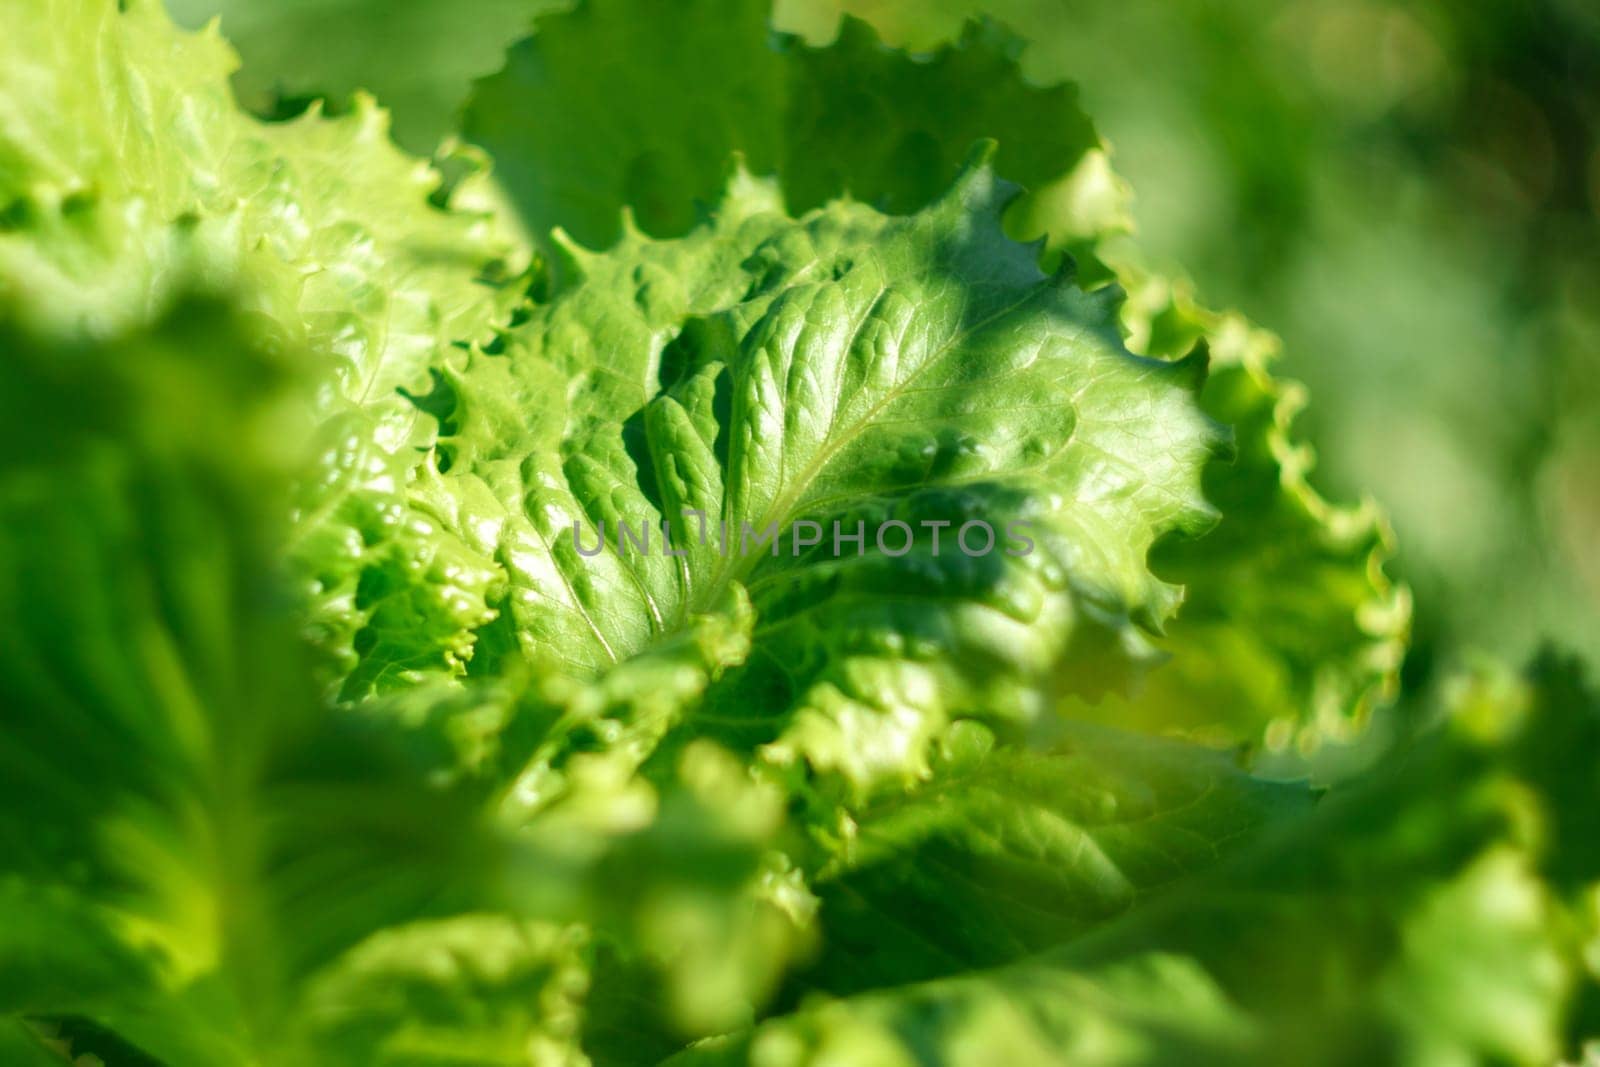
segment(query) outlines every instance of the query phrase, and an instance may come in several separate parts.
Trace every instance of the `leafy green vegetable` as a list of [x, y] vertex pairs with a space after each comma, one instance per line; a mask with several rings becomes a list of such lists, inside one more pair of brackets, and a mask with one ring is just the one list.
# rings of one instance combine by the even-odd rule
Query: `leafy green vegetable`
[[[1574, 680], [1571, 666], [1545, 661], [1526, 683], [1489, 677], [1460, 688], [1449, 720], [1307, 814], [1273, 825], [1252, 848], [1145, 909], [1070, 945], [994, 970], [816, 1002], [673, 1060], [676, 1064], [985, 1063], [998, 1051], [1018, 1063], [1355, 1063], [1550, 1062], [1566, 1044], [1561, 1007], [1584, 972], [1560, 915], [1561, 899], [1540, 873], [1565, 866], [1572, 849], [1587, 852], [1588, 835], [1561, 832], [1568, 812], [1595, 809], [1597, 779], [1545, 743], [1549, 738], [1592, 739], [1600, 722], [1600, 703]], [[1582, 878], [1600, 874], [1590, 856]]]
[[882, 799], [855, 812], [829, 846], [814, 882], [825, 936], [819, 957], [799, 977], [805, 985], [842, 993], [940, 977], [1007, 963], [1088, 932], [1228, 854], [1234, 842], [1309, 808], [1313, 798], [1307, 788], [1252, 780], [1223, 758], [1182, 745], [1078, 726], [1041, 752], [997, 746], [991, 733], [969, 722], [952, 732], [925, 787]]
[[[812, 48], [787, 38], [776, 51], [761, 47], [764, 10], [746, 4], [738, 18], [696, 18], [669, 5], [635, 5], [609, 0], [542, 20], [539, 33], [515, 52], [508, 70], [478, 87], [466, 119], [468, 132], [488, 144], [511, 176], [519, 206], [537, 225], [558, 224], [587, 241], [610, 240], [625, 210], [649, 233], [677, 233], [690, 226], [692, 203], [714, 203], [715, 161], [738, 149], [758, 169], [776, 169], [787, 201], [803, 209], [818, 202], [818, 190], [844, 189], [876, 206], [903, 212], [924, 207], [938, 192], [928, 184], [980, 133], [1002, 136], [996, 168], [1032, 188], [1007, 211], [1008, 233], [1047, 238], [1053, 254], [1070, 253], [1087, 288], [1115, 280], [1131, 294], [1120, 318], [1134, 350], [1174, 359], [1205, 345], [1212, 370], [1202, 401], [1209, 415], [1234, 427], [1237, 458], [1215, 460], [1206, 474], [1208, 499], [1224, 506], [1221, 528], [1208, 538], [1161, 547], [1154, 562], [1188, 586], [1188, 605], [1161, 646], [1175, 659], [1134, 701], [1116, 700], [1095, 712], [1109, 721], [1181, 729], [1221, 741], [1267, 737], [1274, 747], [1348, 738], [1372, 705], [1392, 694], [1409, 620], [1408, 598], [1383, 573], [1393, 542], [1374, 504], [1342, 509], [1324, 500], [1308, 482], [1312, 456], [1291, 428], [1304, 391], [1272, 378], [1278, 342], [1240, 317], [1207, 310], [1184, 288], [1151, 273], [1126, 241], [1128, 197], [1069, 87], [1036, 88], [1024, 82], [1009, 59], [1020, 44], [990, 25], [926, 41], [933, 54], [917, 59], [881, 48], [866, 24], [847, 18], [830, 48]], [[587, 74], [579, 56], [618, 56], [618, 78], [580, 96], [592, 109], [549, 121], [558, 100], [575, 100]], [[646, 81], [660, 85], [692, 82], [705, 93], [683, 98], [640, 89]], [[892, 40], [902, 34], [887, 9], [866, 11]], [[785, 29], [804, 30], [798, 12], [780, 7], [774, 18]], [[815, 151], [821, 130], [827, 130], [828, 151]], [[531, 110], [514, 101], [550, 100]]]
[[[429, 423], [403, 394], [428, 387], [428, 367], [450, 344], [488, 339], [509, 318], [520, 287], [503, 283], [525, 258], [480, 206], [488, 197], [480, 177], [467, 177], [444, 210], [429, 203], [440, 177], [388, 143], [386, 118], [366, 99], [341, 120], [312, 114], [287, 124], [262, 124], [236, 112], [224, 80], [233, 58], [214, 33], [177, 37], [156, 5], [146, 0], [119, 14], [98, 3], [30, 3], [7, 20], [0, 90], [13, 103], [0, 137], [0, 169], [9, 224], [0, 230], [0, 304], [54, 332], [111, 333], [164, 307], [184, 284], [242, 282], [249, 309], [264, 316], [283, 343], [302, 345], [321, 356], [321, 468], [306, 473], [297, 506], [303, 518], [290, 551], [299, 557], [314, 606], [307, 624], [320, 635], [348, 693], [364, 684], [349, 677], [356, 642], [393, 650], [389, 670], [458, 667], [467, 627], [484, 622], [484, 569], [458, 545], [438, 537], [403, 498], [410, 465], [394, 456], [420, 444]], [[408, 636], [388, 637], [395, 616], [405, 619]]]
[[440, 180], [431, 169], [397, 151], [387, 139], [387, 119], [368, 99], [340, 120], [311, 114], [289, 123], [265, 124], [238, 113], [224, 78], [236, 61], [215, 32], [179, 36], [152, 0], [133, 0], [124, 10], [87, 0], [25, 0], [8, 13], [0, 88], [9, 104], [0, 144], [7, 224], [0, 233], [0, 293], [14, 314], [58, 331], [106, 333], [147, 320], [187, 284], [219, 285], [244, 278], [252, 309], [267, 315], [289, 341], [326, 356], [330, 408], [357, 404], [380, 425], [370, 436], [390, 450], [408, 442], [420, 416], [397, 390], [425, 390], [428, 364], [451, 342], [486, 340], [509, 316], [517, 291], [493, 286], [518, 268], [518, 252], [485, 211], [483, 183], [469, 179], [446, 210], [427, 202]]
[[[1340, 509], [1317, 494], [1292, 424], [1304, 391], [1272, 378], [1276, 341], [1148, 269], [1128, 238], [1126, 190], [1070, 88], [1030, 86], [1015, 67], [1021, 44], [993, 25], [905, 30], [887, 6], [825, 48], [769, 32], [765, 6], [594, 2], [552, 15], [471, 93], [462, 122], [503, 164], [498, 187], [477, 150], [449, 147], [432, 168], [389, 145], [385, 113], [363, 95], [341, 117], [250, 118], [230, 96], [234, 59], [215, 30], [180, 33], [152, 1], [27, 0], [0, 16], [0, 963], [0, 1055], [25, 1064], [92, 1056], [108, 1064], [762, 1064], [1547, 1062], [1573, 1054], [1595, 1025], [1599, 704], [1571, 665], [1544, 659], [1524, 679], [1487, 667], [1395, 725], [1396, 743], [1361, 776], [1325, 790], [1262, 775], [1254, 752], [1347, 741], [1394, 687], [1409, 602], [1383, 573], [1392, 540], [1376, 505]], [[393, 94], [413, 143], [433, 143], [461, 91], [540, 5], [496, 4], [481, 21], [418, 1], [392, 11], [355, 3], [224, 11], [222, 30], [244, 36], [244, 92]], [[392, 18], [391, 44], [339, 52], [304, 27], [374, 27]]]
[[[680, 236], [695, 224], [695, 202], [714, 203], [721, 191], [724, 160], [738, 151], [755, 173], [776, 173], [789, 206], [807, 211], [844, 192], [887, 210], [907, 213], [940, 196], [976, 139], [998, 139], [997, 167], [1010, 179], [1041, 187], [1096, 143], [1071, 87], [1036, 90], [1014, 78], [1007, 53], [1012, 42], [997, 30], [975, 30], [958, 46], [919, 62], [884, 49], [866, 23], [851, 21], [834, 47], [817, 51], [790, 39], [768, 48], [768, 6], [759, 0], [639, 2], [595, 0], [540, 20], [537, 34], [513, 50], [506, 69], [476, 87], [464, 119], [465, 134], [495, 155], [522, 215], [537, 232], [559, 225], [588, 245], [615, 241], [624, 207], [648, 234]], [[605, 56], [604, 77], [596, 78], [595, 56]], [[662, 93], [662, 86], [687, 86], [687, 92]]]
[[[840, 203], [793, 222], [771, 209], [771, 191], [740, 176], [709, 226], [676, 243], [631, 236], [602, 257], [569, 247], [572, 284], [511, 334], [503, 354], [474, 354], [442, 379], [441, 481], [472, 509], [460, 532], [482, 554], [506, 561], [508, 615], [524, 648], [586, 673], [638, 653], [747, 586], [759, 621], [748, 665], [706, 695], [703, 712], [740, 744], [770, 741], [867, 791], [884, 778], [915, 779], [929, 740], [955, 715], [1029, 717], [1070, 680], [1061, 664], [1074, 655], [1112, 672], [1117, 650], [1143, 647], [1132, 621], [1152, 624], [1169, 613], [1176, 593], [1144, 569], [1143, 556], [1161, 533], [1198, 527], [1209, 515], [1196, 490], [1199, 466], [1216, 437], [1192, 407], [1193, 368], [1131, 357], [1118, 341], [1109, 304], [1037, 271], [1030, 251], [1002, 236], [999, 217], [1010, 195], [980, 160], [939, 204], [903, 219]], [[621, 526], [663, 529], [676, 529], [682, 558], [618, 545]], [[996, 541], [1013, 522], [1028, 522], [1036, 550], [1002, 549]], [[611, 530], [612, 550], [584, 559], [579, 541]], [[810, 522], [822, 544], [801, 552], [799, 522]], [[753, 549], [749, 532], [772, 529], [782, 543]], [[872, 530], [848, 547], [835, 532]], [[989, 541], [962, 527], [987, 522]], [[874, 534], [897, 521], [890, 544]]]
[[1268, 746], [1313, 748], [1324, 740], [1349, 741], [1373, 708], [1394, 695], [1410, 622], [1410, 593], [1385, 574], [1394, 539], [1383, 512], [1369, 499], [1354, 507], [1328, 502], [1309, 481], [1315, 455], [1297, 435], [1293, 423], [1306, 402], [1304, 387], [1272, 377], [1280, 353], [1277, 339], [1236, 314], [1214, 312], [1197, 305], [1185, 287], [1150, 275], [1112, 242], [1100, 250], [1132, 293], [1123, 317], [1137, 349], [1178, 356], [1204, 345], [1211, 367], [1201, 403], [1207, 414], [1235, 429], [1235, 461], [1208, 468], [1203, 490], [1224, 517], [1204, 542], [1162, 544], [1152, 558], [1157, 571], [1183, 583], [1188, 591], [1184, 610], [1165, 635], [1174, 659], [1133, 701], [1111, 701], [1095, 714], [1125, 725], [1132, 721], [1230, 739], [1264, 736]]
[[[13, 380], [3, 411], [7, 462], [0, 475], [4, 784], [0, 1012], [88, 1017], [162, 1062], [436, 1062], [442, 1048], [476, 1063], [518, 1062], [529, 1046], [570, 1046], [582, 989], [584, 929], [627, 940], [681, 987], [690, 1017], [726, 1022], [721, 1001], [705, 1005], [704, 970], [685, 963], [754, 944], [772, 949], [789, 925], [748, 896], [754, 919], [728, 915], [724, 895], [759, 894], [764, 850], [779, 815], [770, 798], [755, 806], [733, 763], [701, 745], [685, 748], [672, 786], [656, 791], [577, 753], [555, 770], [569, 788], [537, 798], [492, 769], [503, 760], [521, 768], [540, 729], [556, 735], [604, 690], [557, 686], [549, 692], [413, 693], [410, 706], [337, 711], [320, 700], [272, 546], [281, 541], [288, 474], [303, 461], [288, 448], [310, 405], [285, 389], [283, 357], [253, 348], [246, 325], [209, 303], [184, 303], [149, 333], [69, 347], [10, 330], [3, 345]], [[477, 998], [495, 984], [505, 985], [503, 1014], [484, 1014]], [[194, 403], [201, 417], [176, 423], [164, 415], [175, 397]], [[617, 689], [657, 680], [643, 663]], [[687, 937], [662, 915], [694, 919], [700, 932]], [[540, 1006], [520, 1005], [529, 988], [547, 989]]]

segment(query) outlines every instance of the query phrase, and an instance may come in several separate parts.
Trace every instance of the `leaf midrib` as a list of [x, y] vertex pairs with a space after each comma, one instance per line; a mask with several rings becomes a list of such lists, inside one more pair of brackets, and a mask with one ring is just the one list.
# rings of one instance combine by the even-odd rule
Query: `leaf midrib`
[[[822, 446], [789, 487], [760, 518], [775, 520], [781, 529], [791, 523], [804, 492], [839, 451], [868, 427], [883, 409], [902, 396], [927, 369], [941, 362], [956, 346], [964, 343], [984, 328], [1014, 312], [1039, 294], [1039, 283], [1048, 280], [1042, 277], [1023, 290], [1016, 300], [1007, 303], [984, 318], [955, 330], [949, 339], [885, 392], [867, 412], [844, 431], [836, 433], [831, 428]], [[721, 564], [698, 596], [686, 597], [672, 624], [672, 630], [681, 629], [690, 614], [704, 613], [724, 596], [732, 582], [744, 580], [762, 557], [758, 555], [748, 558], [730, 557]], [[888, 290], [886, 285], [869, 303], [867, 312], [851, 334], [848, 352], [855, 353], [861, 328]], [[728, 491], [725, 485], [723, 504], [727, 507]], [[767, 522], [758, 522], [756, 529], [766, 529]], [[736, 466], [730, 455], [729, 469]], [[729, 519], [724, 509], [723, 521]]]

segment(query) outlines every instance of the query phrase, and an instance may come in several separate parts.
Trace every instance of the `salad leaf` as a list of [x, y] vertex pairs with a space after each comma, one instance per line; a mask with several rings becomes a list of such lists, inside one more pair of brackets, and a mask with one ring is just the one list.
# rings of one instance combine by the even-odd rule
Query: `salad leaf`
[[1191, 963], [1176, 958], [1157, 958], [1080, 974], [1044, 966], [1020, 966], [976, 977], [823, 1003], [765, 1024], [755, 1035], [708, 1042], [665, 1061], [673, 1067], [757, 1063], [791, 1067], [807, 1064], [960, 1065], [989, 1063], [995, 1055], [1022, 1065], [1170, 1063], [1234, 1063], [1249, 1046], [1250, 1024]]
[[[0, 1014], [90, 1019], [142, 1054], [170, 1063], [519, 1062], [533, 1047], [574, 1061], [591, 934], [627, 945], [637, 974], [665, 985], [676, 1018], [703, 1031], [739, 1022], [802, 941], [786, 911], [769, 901], [770, 851], [783, 816], [776, 793], [745, 781], [741, 763], [702, 744], [685, 746], [667, 783], [656, 789], [615, 753], [586, 757], [573, 737], [593, 714], [637, 695], [641, 715], [660, 703], [661, 682], [681, 684], [683, 654], [665, 648], [606, 681], [411, 693], [351, 710], [328, 707], [316, 687], [279, 557], [289, 475], [301, 465], [307, 406], [285, 355], [256, 347], [246, 324], [211, 302], [185, 302], [150, 331], [69, 345], [11, 327], [2, 339], [13, 386], [0, 404], [5, 462], [0, 468], [0, 691], [4, 816], [0, 818]], [[196, 417], [179, 423], [166, 417], [173, 396], [196, 404]], [[725, 656], [709, 632], [686, 635], [686, 646]]]
[[[775, 740], [778, 758], [801, 757], [862, 791], [922, 774], [927, 743], [957, 714], [1027, 719], [1061, 687], [1083, 687], [1144, 647], [1137, 626], [1157, 626], [1178, 598], [1143, 565], [1155, 538], [1211, 520], [1196, 488], [1201, 464], [1219, 436], [1193, 408], [1195, 367], [1132, 357], [1116, 337], [1112, 303], [1038, 271], [1031, 251], [1001, 233], [1000, 216], [1012, 193], [979, 157], [947, 196], [917, 216], [895, 217], [841, 202], [794, 221], [770, 209], [770, 191], [736, 175], [727, 208], [687, 239], [657, 242], [635, 233], [604, 255], [568, 246], [573, 282], [511, 333], [504, 354], [473, 352], [440, 385], [449, 398], [434, 464], [472, 518], [460, 535], [506, 565], [507, 612], [528, 655], [557, 657], [579, 675], [628, 659], [746, 587], [759, 620], [749, 663], [706, 694], [702, 728], [739, 746]], [[615, 539], [663, 528], [678, 531], [676, 555]], [[613, 544], [592, 558], [581, 548], [605, 529]], [[1000, 544], [1022, 522], [1038, 545]], [[871, 531], [851, 545], [833, 535], [858, 528]], [[1059, 665], [1074, 655], [1084, 662], [1076, 678]], [[750, 549], [753, 532], [772, 542]]]
[[[1564, 930], [1563, 901], [1540, 873], [1585, 841], [1558, 831], [1578, 788], [1592, 804], [1594, 777], [1543, 746], [1538, 739], [1593, 734], [1600, 706], [1561, 663], [1537, 663], [1525, 684], [1491, 676], [1468, 681], [1453, 696], [1449, 719], [1308, 813], [1276, 824], [1250, 848], [1149, 907], [1064, 947], [1000, 968], [811, 1003], [745, 1033], [710, 1042], [671, 1061], [678, 1064], [984, 1063], [998, 1050], [1019, 1063], [1144, 1063], [1551, 1062], [1571, 1045], [1565, 1022], [1577, 981], [1592, 981]], [[1600, 868], [1586, 863], [1581, 877], [1592, 883]]]
[[[608, 245], [619, 237], [622, 209], [650, 236], [682, 236], [696, 224], [695, 203], [713, 204], [720, 196], [724, 162], [737, 151], [755, 174], [776, 174], [790, 208], [804, 212], [844, 193], [890, 212], [913, 212], [939, 197], [976, 139], [998, 139], [997, 171], [1034, 190], [1056, 177], [1096, 142], [1072, 88], [1033, 89], [1013, 77], [1010, 39], [995, 28], [976, 28], [956, 46], [920, 60], [883, 48], [869, 25], [851, 20], [834, 47], [818, 50], [781, 36], [769, 45], [768, 6], [763, 0], [639, 2], [628, 0], [586, 0], [569, 11], [543, 17], [535, 34], [512, 51], [505, 69], [476, 86], [462, 123], [466, 136], [493, 153], [525, 222], [536, 234], [558, 225], [587, 245]], [[595, 77], [596, 56], [603, 57], [603, 77]]]
[[853, 811], [834, 834], [818, 835], [822, 858], [812, 880], [823, 937], [817, 960], [796, 975], [794, 988], [842, 994], [944, 977], [1006, 964], [1081, 936], [1159, 895], [1162, 889], [1211, 866], [1268, 827], [1310, 809], [1315, 794], [1304, 786], [1253, 780], [1224, 757], [1189, 745], [1093, 727], [1072, 726], [1048, 748], [1027, 751], [1001, 746], [983, 727], [964, 721], [941, 748], [929, 783]]
[[1411, 594], [1385, 573], [1395, 542], [1385, 515], [1372, 499], [1348, 507], [1327, 501], [1311, 482], [1315, 454], [1296, 432], [1295, 419], [1307, 401], [1304, 387], [1272, 376], [1281, 351], [1277, 338], [1235, 313], [1214, 312], [1196, 303], [1187, 285], [1151, 275], [1111, 243], [1101, 250], [1131, 293], [1123, 319], [1135, 349], [1181, 357], [1203, 347], [1211, 367], [1201, 401], [1206, 414], [1234, 428], [1237, 455], [1230, 465], [1215, 464], [1206, 471], [1204, 491], [1224, 517], [1203, 544], [1173, 541], [1158, 547], [1152, 562], [1164, 576], [1184, 583], [1188, 596], [1163, 645], [1173, 658], [1132, 701], [1111, 697], [1094, 714], [1119, 724], [1183, 730], [1223, 740], [1263, 738], [1270, 749], [1313, 749], [1324, 741], [1350, 742], [1373, 709], [1393, 698], [1410, 628]]
[[1046, 195], [1027, 200], [1010, 220], [1014, 233], [1046, 239], [1049, 258], [1065, 255], [1087, 265], [1090, 278], [1114, 279], [1128, 294], [1121, 321], [1130, 349], [1168, 359], [1204, 352], [1210, 368], [1201, 401], [1206, 414], [1234, 429], [1235, 453], [1206, 470], [1205, 493], [1223, 515], [1216, 529], [1201, 542], [1175, 541], [1159, 546], [1152, 563], [1186, 587], [1185, 608], [1164, 636], [1173, 661], [1130, 700], [1114, 693], [1099, 706], [1076, 711], [1112, 722], [1179, 731], [1221, 742], [1264, 739], [1269, 750], [1314, 751], [1323, 741], [1350, 742], [1372, 711], [1394, 697], [1410, 632], [1411, 592], [1388, 574], [1395, 539], [1384, 511], [1370, 497], [1353, 506], [1330, 502], [1312, 483], [1316, 455], [1294, 426], [1308, 399], [1304, 386], [1273, 376], [1282, 355], [1279, 339], [1236, 312], [1211, 310], [1199, 301], [1188, 279], [1164, 277], [1150, 268], [1131, 239], [1130, 189], [1111, 171], [1106, 153], [1093, 150]]
[[[1007, 232], [1048, 241], [1047, 264], [1069, 254], [1088, 289], [1116, 281], [1130, 294], [1119, 320], [1133, 351], [1169, 359], [1203, 351], [1211, 368], [1201, 401], [1208, 415], [1233, 427], [1237, 456], [1216, 458], [1206, 472], [1206, 494], [1223, 515], [1211, 537], [1159, 546], [1153, 564], [1187, 588], [1187, 606], [1158, 644], [1174, 661], [1130, 698], [1116, 694], [1076, 713], [1226, 742], [1266, 740], [1272, 750], [1349, 739], [1370, 711], [1393, 695], [1409, 626], [1409, 596], [1384, 571], [1394, 546], [1384, 516], [1371, 501], [1347, 508], [1324, 500], [1310, 481], [1313, 457], [1292, 426], [1305, 392], [1273, 377], [1279, 342], [1240, 316], [1206, 309], [1187, 284], [1152, 273], [1129, 243], [1128, 192], [1058, 69], [1043, 89], [1024, 80], [1013, 58], [1024, 43], [989, 23], [948, 22], [949, 32], [913, 39], [922, 56], [884, 49], [875, 39], [908, 40], [894, 6], [862, 7], [832, 35], [817, 31], [797, 5], [777, 5], [774, 22], [825, 48], [781, 36], [774, 48], [762, 44], [766, 12], [757, 4], [730, 18], [694, 18], [691, 11], [608, 0], [542, 20], [540, 33], [517, 49], [506, 71], [478, 86], [465, 123], [470, 134], [490, 146], [518, 189], [517, 204], [536, 229], [557, 223], [589, 242], [612, 240], [625, 212], [648, 233], [679, 233], [690, 227], [694, 201], [713, 202], [714, 161], [737, 149], [758, 170], [775, 170], [790, 205], [811, 208], [824, 190], [841, 188], [888, 211], [916, 211], [937, 195], [927, 183], [979, 132], [1002, 136], [996, 170], [1030, 188], [1007, 210]], [[597, 92], [579, 93], [587, 73], [578, 56], [618, 56], [618, 74]], [[594, 100], [593, 109], [550, 121], [556, 100]], [[1036, 33], [1043, 22], [998, 9], [994, 13]], [[693, 98], [653, 88], [696, 84]], [[914, 21], [919, 34], [947, 23]], [[527, 99], [548, 99], [550, 107], [521, 107]]]
[[576, 1032], [587, 982], [582, 953], [582, 930], [491, 915], [473, 915], [406, 926], [374, 936], [318, 977], [308, 996], [311, 1016], [307, 1024], [326, 1062], [405, 1064], [467, 1063], [517, 1065], [531, 1062], [577, 1067], [588, 1063], [577, 1047]]
[[[892, 5], [822, 47], [768, 32], [765, 6], [595, 2], [545, 17], [503, 72], [477, 84], [465, 121], [505, 163], [499, 189], [476, 150], [448, 147], [434, 169], [394, 149], [376, 104], [265, 122], [237, 108], [218, 30], [182, 34], [150, 0], [22, 0], [0, 31], [0, 785], [0, 1057], [141, 1064], [1117, 1063], [1545, 1063], [1574, 1054], [1594, 1026], [1600, 784], [1591, 767], [1600, 706], [1574, 670], [1552, 658], [1521, 679], [1487, 669], [1398, 723], [1395, 751], [1327, 791], [1264, 777], [1256, 752], [1345, 740], [1394, 685], [1408, 601], [1383, 573], [1391, 539], [1375, 505], [1339, 509], [1316, 493], [1292, 422], [1303, 393], [1272, 376], [1276, 341], [1148, 268], [1127, 238], [1127, 191], [1071, 89], [1023, 79], [1018, 41], [992, 24], [928, 31], [929, 56], [899, 52]], [[451, 23], [415, 69], [262, 43], [247, 74], [335, 95], [361, 82], [442, 101], [487, 64], [510, 23], [417, 3], [394, 10], [395, 29]], [[376, 9], [350, 4], [231, 16], [266, 42], [332, 12], [366, 26]]]
[[85, 330], [103, 335], [148, 320], [190, 283], [221, 286], [242, 278], [244, 294], [292, 341], [327, 357], [330, 409], [359, 405], [380, 423], [375, 438], [389, 450], [407, 442], [421, 417], [397, 389], [426, 390], [428, 363], [453, 342], [488, 341], [519, 295], [515, 288], [493, 285], [525, 259], [484, 210], [482, 181], [467, 180], [446, 209], [429, 202], [441, 179], [431, 168], [397, 151], [388, 139], [386, 115], [365, 99], [339, 120], [313, 113], [288, 123], [261, 123], [237, 111], [225, 78], [237, 60], [215, 31], [181, 35], [152, 0], [110, 6], [89, 0], [23, 0], [7, 17], [0, 88], [10, 105], [0, 130], [0, 166], [8, 223], [0, 235], [0, 292], [12, 313], [69, 336]]
[[[0, 124], [0, 198], [9, 223], [0, 229], [0, 305], [59, 336], [112, 334], [157, 314], [185, 284], [234, 285], [279, 341], [318, 353], [319, 458], [294, 501], [300, 518], [290, 550], [312, 608], [308, 620], [347, 696], [368, 692], [396, 673], [459, 673], [475, 628], [486, 622], [488, 569], [407, 500], [413, 454], [432, 424], [405, 395], [427, 391], [430, 365], [454, 343], [488, 342], [511, 317], [527, 255], [487, 211], [490, 198], [481, 169], [463, 176], [443, 208], [434, 203], [441, 176], [388, 142], [386, 116], [364, 97], [341, 119], [325, 119], [315, 111], [292, 122], [266, 125], [238, 112], [226, 83], [236, 60], [215, 32], [179, 35], [153, 0], [117, 6], [86, 0], [31, 0], [8, 12], [0, 50], [0, 94], [10, 103]], [[358, 643], [367, 651], [368, 674], [352, 677]]]

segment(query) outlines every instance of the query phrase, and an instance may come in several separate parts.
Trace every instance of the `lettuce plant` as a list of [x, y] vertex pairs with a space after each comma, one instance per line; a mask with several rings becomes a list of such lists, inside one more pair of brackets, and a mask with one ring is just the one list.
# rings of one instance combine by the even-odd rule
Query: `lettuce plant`
[[[1293, 422], [1304, 391], [1273, 376], [1274, 338], [1145, 266], [1127, 230], [1124, 188], [1071, 88], [1022, 80], [1010, 32], [982, 21], [912, 57], [852, 19], [826, 47], [775, 34], [763, 4], [495, 3], [479, 17], [433, 2], [225, 6], [220, 24], [182, 32], [153, 0], [19, 0], [0, 21], [0, 455], [0, 1047], [7, 1063], [386, 1064], [1546, 1063], [1575, 1051], [1595, 1024], [1600, 708], [1573, 665], [1549, 655], [1520, 676], [1490, 665], [1390, 716], [1392, 744], [1331, 788], [1285, 772], [1353, 739], [1395, 695], [1409, 599], [1385, 574], [1391, 539], [1379, 509], [1324, 500]], [[339, 55], [306, 27], [381, 27], [389, 17], [430, 45]], [[387, 114], [359, 86], [393, 99], [410, 145], [458, 127], [427, 163], [390, 143]], [[815, 25], [827, 12], [779, 5], [778, 26]], [[236, 101], [230, 31], [249, 57]]]

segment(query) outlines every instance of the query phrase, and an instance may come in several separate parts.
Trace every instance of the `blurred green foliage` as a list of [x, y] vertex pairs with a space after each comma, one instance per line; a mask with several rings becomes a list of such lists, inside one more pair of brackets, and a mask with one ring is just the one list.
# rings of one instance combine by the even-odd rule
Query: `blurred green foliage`
[[[1265, 11], [1255, 2], [1168, 7], [1137, 35], [1109, 26], [1097, 49], [1076, 34], [1081, 62], [1102, 61], [1084, 79], [1087, 101], [1135, 188], [1146, 248], [1188, 266], [1211, 299], [1236, 305], [1284, 335], [1288, 369], [1308, 382], [1317, 401], [1307, 418], [1336, 491], [1370, 490], [1391, 510], [1402, 548], [1400, 570], [1417, 589], [1415, 664], [1464, 643], [1519, 656], [1548, 638], [1580, 643], [1591, 656], [1600, 646], [1600, 387], [1600, 11], [1563, 0], [1511, 3], [1352, 4], [1322, 0]], [[1138, 41], [1146, 59], [1137, 66], [1109, 62], [1117, 40]]]

